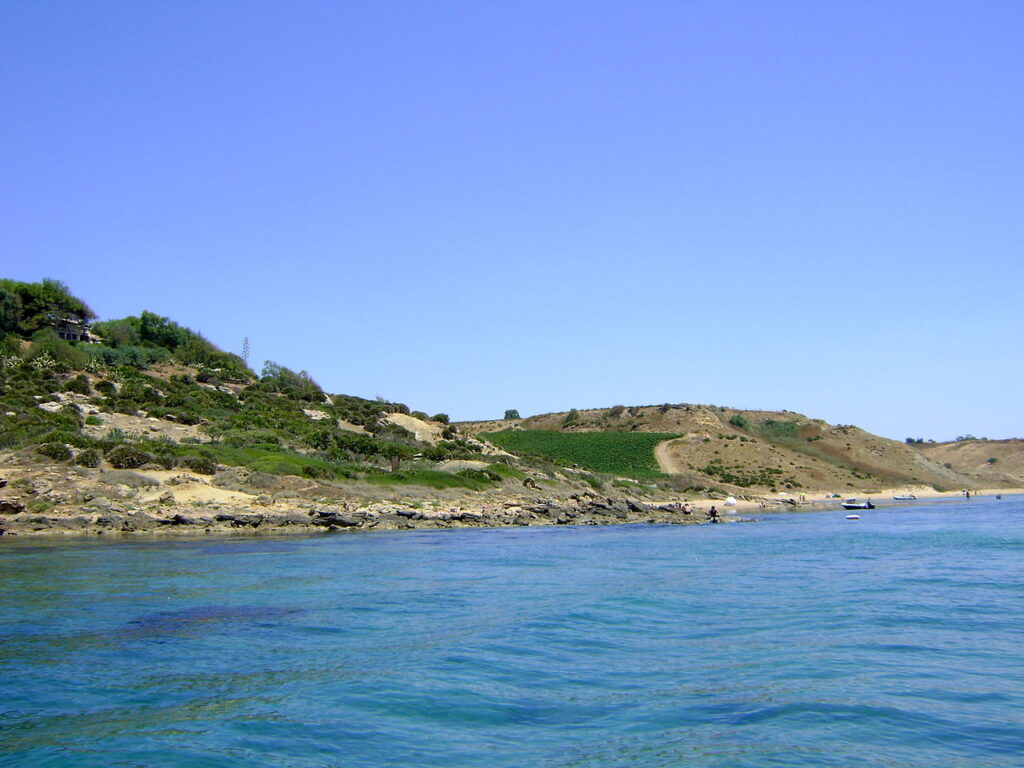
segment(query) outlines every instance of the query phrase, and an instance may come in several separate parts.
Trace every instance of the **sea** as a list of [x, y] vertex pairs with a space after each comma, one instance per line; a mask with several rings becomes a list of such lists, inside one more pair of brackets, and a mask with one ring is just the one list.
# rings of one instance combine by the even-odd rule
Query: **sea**
[[379, 532], [278, 538], [0, 540], [0, 766], [468, 766], [521, 768], [859, 766], [894, 768], [1018, 767], [1024, 765], [1024, 498], [1009, 497], [881, 506], [850, 522], [842, 510], [757, 515], [753, 522], [692, 526], [556, 527]]

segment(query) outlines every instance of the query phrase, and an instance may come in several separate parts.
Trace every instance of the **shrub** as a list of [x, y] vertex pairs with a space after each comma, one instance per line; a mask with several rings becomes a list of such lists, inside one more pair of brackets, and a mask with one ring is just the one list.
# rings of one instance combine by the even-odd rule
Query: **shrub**
[[509, 420], [520, 419], [521, 417], [517, 409], [507, 409], [504, 414], [504, 419]]
[[75, 458], [75, 463], [81, 466], [93, 468], [99, 466], [101, 459], [101, 453], [96, 449], [92, 448], [88, 448], [80, 451]]
[[179, 464], [193, 472], [200, 474], [211, 475], [215, 474], [217, 466], [215, 461], [209, 457], [197, 455], [187, 455], [179, 458]]
[[438, 413], [433, 416], [431, 420], [444, 424], [449, 424], [450, 418], [447, 414], [443, 413]]
[[117, 393], [117, 388], [115, 384], [108, 380], [104, 379], [97, 382], [94, 387], [96, 391], [108, 397], [114, 397]]
[[57, 461], [66, 461], [72, 459], [72, 452], [70, 448], [61, 442], [52, 441], [42, 444], [36, 448], [36, 452]]
[[135, 445], [127, 444], [121, 444], [112, 449], [107, 456], [108, 462], [114, 467], [120, 469], [134, 469], [154, 460], [154, 456]]
[[574, 425], [578, 423], [580, 419], [579, 411], [574, 408], [569, 411], [563, 420], [563, 426], [570, 426]]
[[729, 424], [741, 429], [749, 429], [749, 421], [745, 417], [740, 414], [734, 414], [729, 420]]
[[336, 477], [336, 473], [328, 466], [320, 464], [307, 464], [302, 467], [302, 474], [313, 479], [332, 479]]
[[84, 395], [92, 394], [88, 379], [84, 374], [80, 374], [66, 382], [63, 388], [65, 392], [72, 392]]
[[609, 409], [608, 415], [613, 418], [617, 418], [622, 415], [625, 410], [625, 406], [620, 405], [616, 405]]

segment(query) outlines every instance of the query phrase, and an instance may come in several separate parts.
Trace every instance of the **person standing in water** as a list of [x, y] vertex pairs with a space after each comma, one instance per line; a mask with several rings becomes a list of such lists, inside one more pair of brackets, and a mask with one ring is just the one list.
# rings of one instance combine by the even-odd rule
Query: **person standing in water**
[[708, 520], [713, 523], [718, 523], [718, 512], [715, 506], [712, 506], [708, 512], [707, 515]]

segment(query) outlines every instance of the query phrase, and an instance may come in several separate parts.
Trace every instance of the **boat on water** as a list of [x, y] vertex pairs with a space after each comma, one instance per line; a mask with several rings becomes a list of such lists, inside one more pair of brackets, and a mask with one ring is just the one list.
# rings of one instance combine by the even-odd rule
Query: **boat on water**
[[860, 501], [854, 498], [848, 498], [843, 501], [841, 505], [845, 510], [868, 509], [874, 509], [875, 505], [869, 500]]
[[892, 500], [899, 501], [908, 501], [917, 499], [916, 495], [912, 494], [905, 494], [901, 495], [894, 495]]

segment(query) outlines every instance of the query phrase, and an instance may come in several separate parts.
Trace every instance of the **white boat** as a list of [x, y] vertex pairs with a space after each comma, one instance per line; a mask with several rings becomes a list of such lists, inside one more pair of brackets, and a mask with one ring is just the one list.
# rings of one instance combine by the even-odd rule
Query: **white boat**
[[848, 498], [843, 501], [841, 505], [844, 509], [848, 510], [863, 509], [863, 510], [870, 509], [874, 509], [875, 505], [870, 500], [860, 501], [854, 498]]
[[916, 495], [912, 494], [907, 494], [903, 495], [894, 495], [892, 500], [899, 501], [908, 501], [917, 499]]
[[859, 520], [861, 516], [854, 514], [850, 514], [845, 517], [846, 520]]

